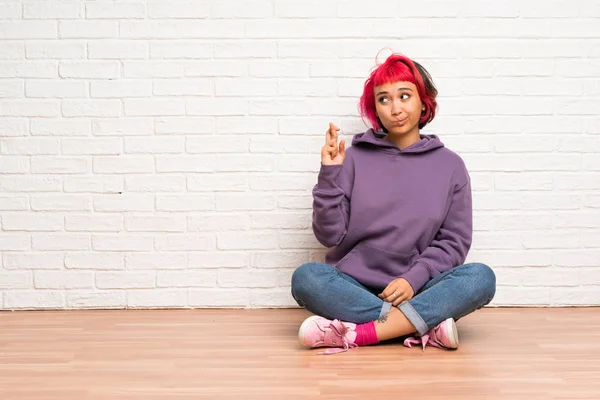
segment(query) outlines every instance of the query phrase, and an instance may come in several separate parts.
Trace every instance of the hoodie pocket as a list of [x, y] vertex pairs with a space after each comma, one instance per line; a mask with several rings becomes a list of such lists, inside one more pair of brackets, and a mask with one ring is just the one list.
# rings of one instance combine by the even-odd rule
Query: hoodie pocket
[[408, 271], [418, 253], [417, 250], [411, 253], [393, 252], [387, 251], [366, 243], [360, 243], [336, 264], [336, 269], [353, 277], [366, 286], [381, 288], [386, 287], [389, 282]]

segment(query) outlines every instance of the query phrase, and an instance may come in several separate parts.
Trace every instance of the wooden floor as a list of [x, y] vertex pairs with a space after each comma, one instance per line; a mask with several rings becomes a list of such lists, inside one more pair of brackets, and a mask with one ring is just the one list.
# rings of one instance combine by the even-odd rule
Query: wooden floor
[[297, 343], [297, 328], [308, 313], [303, 310], [178, 310], [44, 311], [0, 312], [0, 399], [142, 399], [146, 400], [185, 399], [408, 399], [600, 399], [600, 308], [525, 309], [490, 309], [486, 308], [458, 321], [461, 346], [457, 351], [446, 351], [430, 347], [424, 352], [417, 348], [405, 348], [398, 342], [362, 348], [331, 356], [318, 356], [316, 350], [306, 350]]

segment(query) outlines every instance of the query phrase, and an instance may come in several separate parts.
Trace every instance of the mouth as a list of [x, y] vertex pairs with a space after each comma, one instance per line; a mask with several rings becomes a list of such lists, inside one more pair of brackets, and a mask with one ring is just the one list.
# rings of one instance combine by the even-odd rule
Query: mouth
[[408, 120], [408, 116], [407, 118], [399, 120], [394, 120], [393, 124], [397, 126], [401, 126], [405, 124]]

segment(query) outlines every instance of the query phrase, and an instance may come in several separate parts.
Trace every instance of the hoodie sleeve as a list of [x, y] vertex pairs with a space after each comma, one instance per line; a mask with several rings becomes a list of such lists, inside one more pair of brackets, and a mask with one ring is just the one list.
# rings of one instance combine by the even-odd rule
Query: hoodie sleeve
[[318, 241], [326, 247], [332, 247], [338, 245], [344, 238], [347, 232], [350, 210], [350, 195], [352, 188], [354, 175], [353, 168], [353, 164], [348, 152], [343, 165], [321, 165], [317, 183], [313, 189], [313, 212], [312, 225], [313, 231]]
[[415, 260], [410, 270], [401, 276], [409, 282], [416, 294], [429, 280], [447, 270], [464, 263], [472, 241], [472, 207], [471, 186], [467, 176], [467, 182], [454, 190], [448, 212], [439, 230], [430, 245]]

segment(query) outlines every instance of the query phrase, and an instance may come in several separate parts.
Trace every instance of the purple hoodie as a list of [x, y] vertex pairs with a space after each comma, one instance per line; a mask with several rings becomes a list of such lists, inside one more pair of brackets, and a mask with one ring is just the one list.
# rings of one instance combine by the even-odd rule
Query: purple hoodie
[[464, 263], [472, 241], [472, 209], [470, 179], [463, 160], [457, 154], [446, 148], [436, 135], [421, 135], [420, 141], [402, 150], [394, 144], [383, 139], [386, 134], [370, 130], [354, 136], [351, 147], [347, 149], [343, 165], [321, 166], [317, 183], [313, 190], [313, 230], [317, 239], [326, 247], [333, 247], [326, 256], [326, 262], [369, 287], [383, 290], [394, 278], [403, 277], [410, 283], [415, 293], [438, 274]]

